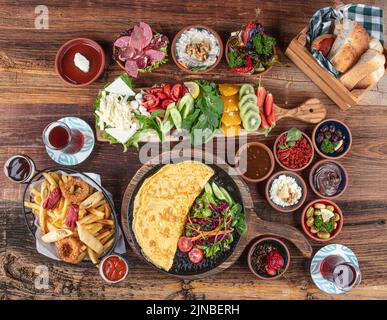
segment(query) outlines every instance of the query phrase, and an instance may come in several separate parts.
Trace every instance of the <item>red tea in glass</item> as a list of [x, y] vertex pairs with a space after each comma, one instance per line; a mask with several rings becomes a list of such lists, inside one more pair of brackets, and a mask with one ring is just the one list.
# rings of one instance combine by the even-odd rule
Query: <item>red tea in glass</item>
[[337, 287], [345, 291], [349, 291], [360, 283], [361, 279], [361, 274], [359, 268], [353, 264], [345, 260], [344, 257], [337, 255], [332, 255], [327, 257], [321, 262], [320, 269], [321, 275], [327, 280], [335, 283]]
[[75, 129], [71, 129], [63, 122], [58, 121], [49, 124], [45, 129], [43, 133], [43, 141], [46, 146], [51, 149], [55, 150], [59, 150], [65, 153], [71, 154], [76, 153], [80, 151], [84, 144], [84, 136], [79, 130]]

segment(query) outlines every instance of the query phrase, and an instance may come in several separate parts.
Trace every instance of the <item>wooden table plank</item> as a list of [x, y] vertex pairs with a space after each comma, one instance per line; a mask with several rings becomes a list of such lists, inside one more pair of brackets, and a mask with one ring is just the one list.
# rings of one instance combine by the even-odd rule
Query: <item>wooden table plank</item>
[[[386, 227], [387, 189], [385, 185], [387, 170], [387, 131], [385, 127], [387, 120], [387, 77], [383, 78], [359, 105], [344, 114], [295, 66], [282, 54], [290, 40], [305, 26], [310, 16], [318, 9], [328, 5], [330, 1], [320, 0], [311, 2], [282, 0], [270, 2], [249, 3], [250, 9], [259, 5], [262, 10], [262, 21], [268, 31], [279, 39], [281, 64], [264, 77], [265, 86], [274, 94], [276, 102], [279, 106], [294, 107], [310, 97], [319, 98], [328, 107], [328, 116], [345, 121], [352, 130], [354, 142], [351, 152], [342, 162], [349, 172], [350, 182], [348, 190], [337, 202], [344, 211], [345, 224], [342, 232], [335, 242], [350, 246], [358, 256], [364, 278], [360, 287], [346, 295], [329, 296], [319, 291], [309, 277], [309, 262], [290, 244], [292, 262], [289, 270], [283, 279], [271, 282], [259, 281], [248, 271], [245, 252], [235, 265], [215, 277], [192, 281], [182, 281], [167, 276], [154, 270], [135, 257], [133, 252], [127, 251], [131, 267], [130, 276], [117, 286], [109, 286], [102, 281], [96, 268], [87, 269], [51, 261], [36, 253], [35, 244], [24, 223], [21, 210], [23, 186], [10, 183], [4, 175], [0, 175], [0, 286], [0, 299], [234, 299], [387, 299], [387, 233]], [[164, 1], [162, 6], [156, 1], [117, 2], [113, 1], [54, 1], [49, 4], [50, 30], [34, 30], [34, 7], [39, 1], [23, 1], [22, 5], [3, 0], [0, 9], [0, 135], [0, 164], [15, 153], [30, 154], [40, 169], [54, 165], [46, 153], [41, 140], [41, 133], [46, 124], [61, 117], [71, 115], [81, 117], [94, 127], [94, 119], [91, 106], [99, 90], [105, 83], [121, 73], [113, 61], [109, 61], [103, 76], [96, 83], [84, 88], [76, 88], [65, 85], [55, 74], [53, 67], [56, 50], [68, 39], [81, 36], [93, 38], [101, 43], [109, 58], [111, 50], [111, 41], [131, 22], [144, 21], [171, 37], [183, 26], [200, 22], [215, 28], [225, 41], [229, 32], [236, 29], [247, 20], [253, 18], [252, 10], [246, 10], [246, 1]], [[126, 186], [140, 166], [137, 150], [131, 149], [123, 155], [121, 147], [98, 142], [90, 158], [75, 169], [101, 174], [103, 185], [113, 194], [116, 210], [120, 213], [121, 201]], [[293, 214], [281, 214], [272, 210], [264, 200], [263, 186], [250, 184], [250, 189], [258, 215], [263, 219], [290, 224], [300, 228], [300, 211]], [[142, 76], [135, 82], [138, 87], [148, 86], [155, 83], [184, 81], [203, 77], [185, 75], [171, 61], [151, 74]], [[228, 72], [224, 58], [220, 65], [204, 78], [221, 82], [256, 81], [251, 77], [244, 77]], [[313, 127], [290, 120], [278, 124], [269, 137], [254, 137], [249, 140], [262, 141], [272, 147], [276, 135], [292, 126], [296, 126], [310, 134]], [[49, 290], [37, 290], [34, 286], [37, 265], [47, 265], [50, 275]], [[360, 2], [386, 6], [380, 0]], [[323, 245], [312, 242], [315, 252]], [[308, 194], [308, 200], [315, 199], [314, 195]], [[303, 176], [307, 178], [308, 169]]]

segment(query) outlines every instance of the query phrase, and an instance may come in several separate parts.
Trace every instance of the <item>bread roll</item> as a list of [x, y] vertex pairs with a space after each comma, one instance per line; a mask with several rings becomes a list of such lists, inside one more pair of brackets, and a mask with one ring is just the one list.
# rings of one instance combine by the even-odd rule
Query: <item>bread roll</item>
[[337, 35], [336, 39], [329, 53], [328, 58], [340, 73], [344, 73], [350, 69], [359, 59], [364, 52], [369, 48], [369, 34], [362, 26], [355, 21], [348, 19], [343, 19], [341, 20], [336, 20], [334, 34]]
[[382, 66], [384, 67], [385, 61], [385, 57], [376, 50], [374, 49], [368, 49], [361, 57], [354, 67], [353, 66], [350, 70], [340, 77], [340, 80], [348, 90], [352, 90], [356, 85], [358, 83], [363, 79], [378, 69]]
[[355, 87], [357, 89], [365, 89], [369, 87], [370, 86], [372, 86], [378, 82], [383, 77], [385, 72], [385, 68], [384, 66], [380, 66], [378, 69], [367, 76], [357, 83]]
[[382, 45], [378, 39], [374, 37], [371, 37], [371, 39], [369, 43], [369, 48], [372, 49], [373, 49], [377, 51], [381, 54], [383, 54], [384, 50], [383, 46]]

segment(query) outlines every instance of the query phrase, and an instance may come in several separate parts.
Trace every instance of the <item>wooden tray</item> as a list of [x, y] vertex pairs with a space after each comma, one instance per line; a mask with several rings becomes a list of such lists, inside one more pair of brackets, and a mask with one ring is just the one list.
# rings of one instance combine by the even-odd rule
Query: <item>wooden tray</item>
[[[306, 47], [306, 34], [308, 31], [309, 27], [307, 26], [292, 40], [285, 52], [289, 59], [294, 63], [327, 95], [343, 110], [347, 110], [351, 107], [358, 104], [365, 95], [369, 91], [375, 86], [373, 85], [365, 89], [354, 89], [350, 91], [336, 78], [324, 68], [320, 66], [310, 52]], [[339, 7], [344, 4], [340, 1], [335, 1], [333, 7]], [[385, 47], [384, 54], [387, 57], [387, 50]], [[387, 72], [387, 62], [385, 66]]]
[[[232, 254], [222, 263], [216, 267], [206, 272], [195, 275], [177, 275], [168, 273], [157, 268], [151, 264], [154, 268], [169, 275], [189, 280], [201, 278], [215, 274], [228, 268], [239, 258], [242, 253], [252, 240], [260, 236], [267, 235], [271, 235], [286, 239], [294, 244], [301, 252], [304, 256], [310, 258], [312, 254], [312, 249], [306, 237], [297, 229], [291, 226], [274, 222], [264, 221], [258, 217], [249, 189], [245, 182], [238, 176], [230, 176], [238, 187], [241, 193], [248, 230], [240, 239]], [[146, 262], [149, 263], [143, 256], [136, 246], [129, 231], [128, 212], [131, 198], [135, 196], [133, 193], [138, 182], [156, 165], [161, 163], [160, 159], [170, 156], [173, 160], [180, 156], [178, 152], [166, 153], [161, 154], [148, 163], [143, 165], [134, 176], [130, 182], [124, 194], [121, 212], [122, 225], [125, 236], [133, 251]], [[213, 155], [204, 153], [199, 159], [192, 156], [192, 158], [202, 162], [202, 157], [209, 156], [213, 157], [215, 164], [227, 172], [231, 168], [226, 164], [222, 164], [219, 158]]]
[[[319, 99], [315, 98], [311, 98], [306, 101], [297, 107], [291, 109], [287, 109], [279, 107], [278, 105], [274, 105], [274, 111], [276, 115], [276, 122], [286, 118], [290, 118], [298, 120], [306, 123], [315, 124], [320, 122], [326, 117], [327, 111], [325, 106]], [[156, 134], [151, 134], [141, 139], [140, 142], [157, 142], [160, 140]], [[262, 131], [248, 132], [245, 130], [241, 129], [238, 135], [246, 135], [253, 136], [258, 135], [262, 135], [265, 133]], [[174, 135], [172, 130], [171, 134], [167, 135], [165, 141], [179, 141], [180, 138], [178, 134]], [[108, 140], [102, 137], [103, 130], [96, 129], [97, 141], [108, 142]], [[214, 137], [224, 137], [223, 133], [221, 132], [214, 135]]]

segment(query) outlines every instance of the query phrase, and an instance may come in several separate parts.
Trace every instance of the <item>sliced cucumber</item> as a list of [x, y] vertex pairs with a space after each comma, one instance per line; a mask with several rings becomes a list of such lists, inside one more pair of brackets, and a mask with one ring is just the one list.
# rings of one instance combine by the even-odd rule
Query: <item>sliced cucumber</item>
[[178, 103], [178, 109], [181, 113], [182, 111], [182, 110], [188, 106], [188, 110], [192, 110], [194, 105], [194, 100], [191, 94], [190, 93], [186, 93], [180, 100]]
[[170, 111], [170, 114], [172, 119], [175, 126], [177, 130], [181, 129], [182, 122], [182, 118], [180, 113], [176, 108], [172, 108]]
[[173, 102], [174, 103], [170, 103], [167, 107], [166, 112], [164, 118], [164, 119], [168, 119], [170, 114], [170, 110], [176, 108], [176, 104]]
[[254, 94], [254, 87], [250, 84], [243, 84], [240, 89], [239, 92], [239, 98], [241, 99], [244, 95], [249, 94]]
[[161, 128], [163, 133], [166, 134], [171, 131], [174, 126], [174, 124], [172, 120], [170, 119], [168, 119], [164, 121], [163, 120]]
[[226, 199], [224, 195], [216, 183], [212, 182], [211, 186], [215, 196], [220, 200], [225, 200], [226, 202]]
[[247, 103], [243, 105], [242, 106], [240, 109], [240, 116], [242, 119], [242, 120], [244, 119], [247, 112], [252, 111], [258, 114], [259, 112], [257, 105], [253, 103]]
[[261, 122], [261, 118], [259, 114], [256, 112], [251, 110], [245, 113], [242, 123], [243, 123], [243, 127], [248, 131], [254, 131], [258, 130], [259, 127]]
[[211, 187], [210, 183], [207, 183], [205, 186], [205, 192], [211, 195], [213, 194], [213, 191]]
[[245, 94], [240, 100], [238, 104], [239, 109], [240, 108], [246, 103], [250, 102], [255, 104], [256, 106], [257, 104], [257, 96], [254, 94]]
[[219, 186], [219, 188], [225, 198], [225, 201], [231, 206], [234, 202], [232, 198], [227, 190], [221, 186]]

